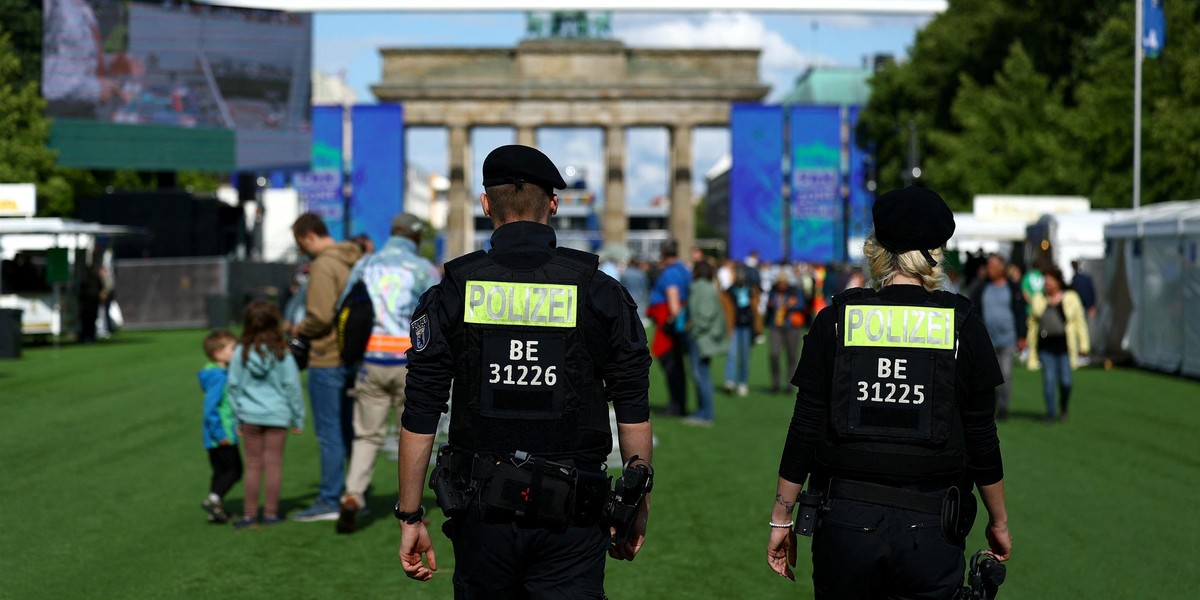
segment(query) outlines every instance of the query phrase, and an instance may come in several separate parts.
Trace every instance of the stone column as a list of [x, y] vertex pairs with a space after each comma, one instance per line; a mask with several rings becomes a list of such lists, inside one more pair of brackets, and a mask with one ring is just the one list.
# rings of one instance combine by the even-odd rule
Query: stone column
[[468, 179], [465, 166], [470, 164], [469, 158], [470, 148], [470, 131], [467, 125], [450, 125], [449, 130], [449, 154], [448, 161], [450, 186], [448, 191], [449, 211], [447, 226], [447, 244], [445, 260], [449, 260], [470, 252], [474, 250], [474, 226], [472, 196], [468, 187]]
[[536, 128], [532, 126], [518, 125], [516, 128], [516, 144], [532, 147], [536, 147]]
[[622, 125], [608, 125], [605, 134], [605, 162], [606, 166], [605, 189], [605, 203], [603, 211], [602, 226], [604, 243], [623, 244], [627, 241], [628, 219], [625, 193], [624, 168], [626, 149], [625, 137], [626, 131]]
[[681, 260], [687, 260], [695, 241], [694, 236], [695, 227], [692, 200], [692, 174], [691, 129], [689, 125], [681, 124], [669, 127], [671, 149], [670, 153], [671, 183], [669, 222], [670, 236], [677, 240]]

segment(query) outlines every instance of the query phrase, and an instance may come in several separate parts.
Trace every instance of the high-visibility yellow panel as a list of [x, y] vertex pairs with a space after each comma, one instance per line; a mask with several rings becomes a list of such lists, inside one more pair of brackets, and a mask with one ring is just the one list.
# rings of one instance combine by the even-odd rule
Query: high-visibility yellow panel
[[955, 341], [955, 327], [954, 310], [949, 308], [919, 306], [847, 305], [843, 316], [844, 342], [846, 346], [917, 348], [953, 350]]

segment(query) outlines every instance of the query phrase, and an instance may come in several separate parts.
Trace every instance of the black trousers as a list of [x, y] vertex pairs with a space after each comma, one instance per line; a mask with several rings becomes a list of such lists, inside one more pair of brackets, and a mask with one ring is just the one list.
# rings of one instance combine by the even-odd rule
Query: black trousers
[[610, 536], [598, 526], [572, 527], [560, 533], [538, 528], [520, 526], [510, 522], [497, 523], [485, 522], [473, 506], [463, 515], [449, 519], [443, 526], [443, 532], [452, 540], [456, 562], [453, 580], [456, 600], [548, 600], [603, 599], [604, 569]]
[[683, 416], [687, 415], [687, 405], [686, 398], [687, 380], [684, 366], [687, 361], [688, 345], [689, 341], [687, 335], [683, 333], [673, 333], [669, 334], [673, 339], [673, 348], [658, 359], [663, 369], [667, 382], [669, 398], [666, 410], [667, 414]]
[[243, 465], [237, 445], [213, 447], [207, 451], [210, 464], [212, 468], [212, 474], [209, 491], [223, 498], [232, 487], [236, 483], [242, 478], [243, 470]]
[[816, 600], [848, 599], [949, 600], [962, 585], [965, 572], [964, 545], [948, 541], [941, 531], [940, 516], [838, 498], [830, 501], [828, 510], [822, 512], [812, 543], [813, 577]]

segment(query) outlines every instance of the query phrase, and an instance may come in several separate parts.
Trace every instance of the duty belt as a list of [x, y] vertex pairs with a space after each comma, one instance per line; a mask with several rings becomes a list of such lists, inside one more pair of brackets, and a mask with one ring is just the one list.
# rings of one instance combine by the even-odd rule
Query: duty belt
[[474, 503], [481, 509], [486, 517], [540, 524], [550, 528], [558, 528], [570, 525], [590, 525], [598, 522], [608, 493], [609, 478], [603, 470], [584, 470], [572, 464], [548, 461], [523, 452], [509, 453], [474, 452], [446, 446], [439, 452], [438, 464], [430, 479], [430, 487], [437, 492], [439, 504], [448, 517]]
[[830, 481], [828, 495], [832, 498], [841, 498], [931, 514], [943, 514], [943, 495], [932, 495], [884, 485], [835, 478]]

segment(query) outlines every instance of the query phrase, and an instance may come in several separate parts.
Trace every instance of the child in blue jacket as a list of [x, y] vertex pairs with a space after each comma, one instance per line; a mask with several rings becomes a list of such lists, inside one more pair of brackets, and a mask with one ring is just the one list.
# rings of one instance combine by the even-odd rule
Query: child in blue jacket
[[238, 448], [238, 439], [233, 411], [226, 392], [227, 372], [237, 341], [236, 337], [228, 331], [214, 331], [205, 338], [203, 346], [209, 361], [198, 373], [199, 382], [204, 393], [203, 422], [204, 443], [212, 470], [209, 493], [201, 506], [208, 514], [209, 522], [224, 523], [229, 519], [223, 505], [223, 498], [233, 485], [242, 478], [243, 467]]
[[228, 391], [245, 448], [246, 470], [243, 518], [234, 525], [240, 529], [257, 524], [260, 485], [265, 481], [262, 525], [273, 525], [284, 521], [278, 512], [279, 498], [282, 482], [282, 462], [288, 427], [295, 434], [301, 434], [305, 418], [305, 410], [298, 367], [287, 346], [283, 333], [280, 311], [275, 304], [257, 299], [246, 307], [240, 343], [234, 350], [229, 372]]

